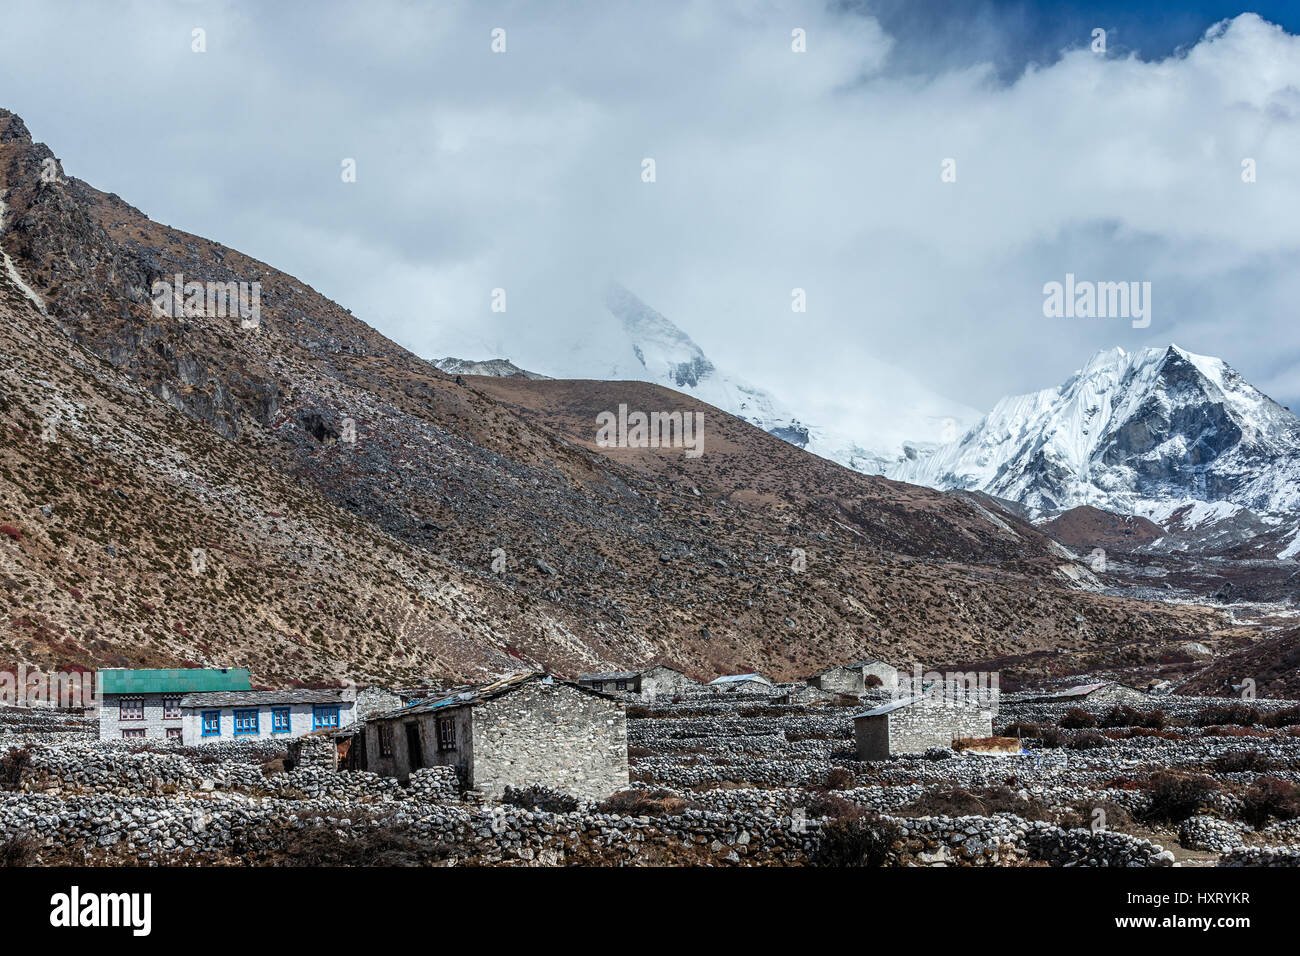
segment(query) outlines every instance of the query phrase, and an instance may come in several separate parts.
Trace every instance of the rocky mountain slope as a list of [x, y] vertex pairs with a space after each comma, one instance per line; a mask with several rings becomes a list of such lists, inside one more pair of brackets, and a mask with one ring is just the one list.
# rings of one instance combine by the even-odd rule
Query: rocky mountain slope
[[[861, 475], [810, 455], [724, 412], [653, 385], [450, 376], [399, 347], [302, 282], [224, 246], [153, 222], [123, 201], [69, 177], [15, 115], [0, 110], [0, 188], [4, 199], [0, 403], [0, 608], [5, 616], [0, 659], [45, 664], [247, 663], [260, 681], [480, 674], [526, 663], [571, 672], [664, 659], [702, 676], [754, 668], [782, 678], [863, 652], [924, 661], [1138, 641], [1154, 645], [1219, 626], [1213, 613], [1100, 596], [1079, 588], [1087, 570], [1054, 542], [990, 499], [949, 495]], [[621, 404], [651, 410], [696, 407], [706, 414], [705, 455], [685, 460], [679, 450], [597, 448], [593, 414]], [[188, 316], [159, 314], [156, 281], [261, 283], [255, 320], [215, 310], [202, 293]]]

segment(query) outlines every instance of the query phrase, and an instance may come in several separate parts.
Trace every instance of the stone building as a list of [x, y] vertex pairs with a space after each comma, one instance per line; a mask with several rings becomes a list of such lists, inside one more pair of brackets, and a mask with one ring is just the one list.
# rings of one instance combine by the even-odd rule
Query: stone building
[[683, 695], [695, 688], [699, 688], [699, 683], [680, 671], [665, 665], [656, 665], [641, 672], [641, 694], [645, 699], [657, 696], [674, 696]]
[[100, 702], [99, 709], [99, 736], [101, 740], [124, 739], [183, 739], [184, 717], [181, 701], [186, 694], [200, 692], [247, 691], [251, 688], [249, 670], [240, 668], [178, 669], [103, 669], [98, 672]]
[[617, 671], [615, 672], [585, 673], [579, 675], [578, 680], [579, 685], [598, 692], [641, 695], [641, 673], [637, 671]]
[[833, 665], [806, 680], [807, 685], [838, 695], [861, 697], [870, 689], [878, 687], [892, 692], [898, 688], [899, 672], [893, 666], [876, 659], [857, 661], [849, 665]]
[[858, 760], [882, 760], [901, 753], [920, 753], [934, 747], [950, 747], [957, 738], [984, 738], [992, 736], [992, 712], [977, 702], [953, 697], [946, 694], [932, 692], [900, 699], [853, 715]]
[[287, 740], [322, 731], [338, 731], [356, 722], [356, 693], [350, 689], [333, 688], [256, 691], [223, 691], [186, 694], [180, 700], [183, 729], [182, 743], [189, 745], [225, 740], [271, 738]]
[[698, 684], [682, 672], [665, 665], [657, 665], [643, 670], [580, 674], [578, 680], [580, 685], [602, 693], [628, 694], [646, 699], [662, 696], [680, 695], [686, 693], [690, 687]]
[[806, 683], [811, 687], [835, 694], [858, 697], [862, 696], [865, 692], [864, 674], [861, 668], [852, 666], [834, 665], [807, 679]]
[[854, 663], [850, 666], [861, 671], [863, 676], [864, 684], [868, 688], [878, 686], [886, 690], [893, 691], [898, 688], [900, 673], [898, 669], [886, 662], [876, 659], [865, 659]]
[[1111, 681], [1103, 681], [1077, 685], [1037, 698], [1033, 698], [1028, 702], [1057, 703], [1067, 703], [1078, 702], [1135, 705], [1143, 704], [1149, 702], [1149, 696], [1146, 692]]
[[372, 715], [397, 708], [411, 701], [402, 697], [401, 692], [392, 690], [378, 685], [370, 685], [357, 690], [356, 697], [356, 711], [357, 719], [361, 720]]
[[708, 687], [714, 693], [737, 694], [754, 694], [771, 695], [778, 692], [770, 680], [757, 673], [750, 674], [728, 675], [717, 678], [709, 683]]
[[455, 766], [464, 786], [498, 799], [508, 785], [518, 788], [538, 784], [588, 799], [602, 799], [629, 784], [626, 715], [622, 700], [542, 673], [518, 674], [390, 711], [367, 720], [350, 747], [350, 765], [406, 781], [414, 770], [435, 766]]

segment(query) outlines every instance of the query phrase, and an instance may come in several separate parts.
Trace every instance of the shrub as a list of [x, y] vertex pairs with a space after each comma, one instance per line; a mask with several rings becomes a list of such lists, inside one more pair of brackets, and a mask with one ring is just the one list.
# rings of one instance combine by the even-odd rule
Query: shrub
[[826, 867], [876, 867], [885, 865], [894, 851], [895, 845], [903, 839], [900, 826], [873, 814], [846, 819], [835, 820], [821, 827], [819, 842], [813, 856], [814, 865]]
[[598, 812], [626, 816], [657, 816], [678, 814], [687, 807], [687, 801], [663, 789], [649, 791], [636, 789], [629, 789], [617, 792], [598, 805]]
[[1292, 819], [1300, 815], [1300, 788], [1293, 783], [1275, 777], [1267, 776], [1257, 779], [1242, 795], [1242, 819], [1257, 829], [1267, 824], [1270, 819]]
[[1209, 777], [1198, 774], [1185, 774], [1166, 771], [1151, 775], [1148, 782], [1151, 800], [1150, 806], [1141, 812], [1140, 819], [1149, 823], [1179, 823], [1196, 813], [1205, 803], [1211, 794], [1218, 790], [1218, 785]]
[[818, 793], [811, 798], [805, 810], [807, 816], [811, 818], [828, 818], [836, 820], [850, 820], [858, 818], [862, 811], [857, 805], [841, 797], [828, 793]]
[[626, 718], [646, 718], [650, 716], [650, 712], [648, 708], [640, 705], [631, 705], [626, 708]]
[[1109, 801], [1104, 801], [1099, 804], [1089, 801], [1076, 801], [1061, 811], [1056, 821], [1057, 825], [1065, 829], [1085, 828], [1091, 829], [1096, 818], [1096, 811], [1101, 810], [1104, 814], [1104, 823], [1107, 830], [1114, 830], [1127, 826], [1132, 823], [1132, 817], [1126, 808], [1119, 804]]
[[1013, 722], [997, 732], [998, 736], [1025, 738], [1038, 738], [1042, 731], [1042, 725], [1032, 722]]
[[822, 784], [826, 790], [842, 790], [851, 789], [857, 785], [857, 779], [854, 773], [844, 767], [834, 767], [826, 775]]
[[1143, 712], [1126, 705], [1116, 705], [1100, 718], [1098, 725], [1105, 728], [1128, 727], [1142, 727], [1159, 730], [1166, 728], [1168, 720], [1167, 716], [1163, 711], [1157, 710]]
[[1241, 726], [1252, 726], [1260, 722], [1260, 713], [1255, 707], [1242, 703], [1212, 705], [1201, 709], [1193, 716], [1192, 721], [1196, 726], [1206, 727], [1206, 726], [1235, 724]]
[[567, 813], [578, 809], [579, 803], [577, 797], [537, 784], [524, 788], [515, 788], [507, 786], [502, 797], [503, 803], [525, 809], [556, 813]]
[[1065, 745], [1068, 749], [1077, 750], [1086, 750], [1112, 746], [1113, 742], [1105, 736], [1094, 731], [1087, 731], [1071, 738]]
[[23, 778], [30, 766], [31, 754], [30, 747], [10, 749], [8, 753], [0, 758], [0, 791], [16, 791], [20, 786]]
[[1264, 773], [1276, 770], [1279, 766], [1278, 761], [1267, 755], [1254, 750], [1242, 750], [1220, 755], [1213, 760], [1213, 770], [1217, 773], [1247, 772]]
[[372, 830], [352, 830], [352, 836], [342, 835], [339, 831], [323, 825], [313, 825], [297, 831], [283, 848], [284, 865], [306, 867], [336, 866], [345, 867], [368, 866], [420, 866], [447, 859], [452, 854], [452, 846], [442, 843], [431, 844], [415, 837], [407, 827], [387, 826]]
[[1288, 727], [1300, 725], [1300, 706], [1294, 706], [1273, 711], [1262, 716], [1261, 722], [1266, 726], [1276, 728]]
[[1002, 812], [1009, 812], [1028, 820], [1047, 820], [1051, 818], [1046, 805], [1036, 798], [1024, 798], [1005, 785], [972, 791], [959, 788], [927, 792], [904, 807], [902, 813], [915, 816], [966, 816], [970, 815], [987, 816]]
[[1096, 718], [1088, 712], [1080, 708], [1071, 708], [1065, 712], [1058, 722], [1059, 726], [1066, 729], [1077, 729], [1092, 728], [1097, 726]]
[[22, 867], [34, 865], [41, 844], [36, 838], [28, 834], [20, 834], [6, 840], [0, 840], [0, 867]]

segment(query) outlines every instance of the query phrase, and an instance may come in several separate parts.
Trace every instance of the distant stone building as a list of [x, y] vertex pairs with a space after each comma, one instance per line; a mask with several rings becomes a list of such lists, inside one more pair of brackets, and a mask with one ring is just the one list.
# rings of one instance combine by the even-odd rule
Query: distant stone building
[[251, 687], [249, 670], [241, 668], [177, 668], [173, 669], [103, 669], [98, 672], [100, 701], [99, 714], [99, 736], [100, 740], [123, 739], [169, 739], [179, 741], [183, 739], [185, 719], [181, 701], [185, 695], [198, 692], [248, 691]]
[[637, 671], [624, 671], [580, 674], [578, 680], [580, 685], [601, 693], [626, 694], [650, 700], [657, 696], [683, 695], [693, 685], [698, 684], [682, 672], [664, 665], [657, 665], [648, 669]]
[[807, 685], [834, 694], [861, 697], [865, 692], [865, 683], [862, 668], [840, 665], [834, 665], [807, 679]]
[[858, 760], [880, 760], [904, 753], [920, 753], [934, 747], [949, 747], [957, 738], [984, 738], [992, 736], [992, 712], [977, 703], [953, 698], [937, 693], [927, 693], [890, 702], [854, 715], [854, 723]]
[[1146, 692], [1111, 681], [1103, 681], [1077, 685], [1030, 700], [1035, 703], [1060, 703], [1081, 702], [1137, 705], [1149, 702], [1149, 696]]
[[691, 690], [699, 687], [699, 683], [680, 671], [664, 665], [656, 665], [641, 672], [641, 694], [645, 699], [657, 696], [676, 696], [686, 694]]
[[883, 661], [876, 659], [864, 659], [851, 665], [854, 669], [859, 669], [863, 675], [864, 683], [868, 688], [878, 686], [886, 690], [893, 691], [897, 689], [899, 684], [900, 673], [897, 668]]
[[410, 701], [402, 697], [400, 692], [376, 685], [369, 685], [358, 690], [356, 694], [356, 714], [358, 720], [399, 707]]
[[617, 671], [615, 672], [589, 673], [580, 674], [578, 680], [579, 685], [601, 693], [634, 694], [638, 696], [641, 692], [641, 673], [637, 671]]
[[728, 675], [717, 678], [707, 685], [713, 693], [734, 694], [748, 694], [771, 695], [778, 692], [771, 681], [756, 672], [751, 674]]
[[861, 697], [871, 688], [879, 687], [891, 691], [897, 689], [899, 678], [898, 670], [885, 662], [873, 659], [860, 661], [849, 665], [833, 665], [806, 680], [808, 685], [838, 695]]
[[511, 676], [390, 711], [368, 719], [350, 746], [350, 765], [405, 781], [417, 769], [435, 766], [455, 766], [465, 787], [499, 798], [507, 786], [520, 787], [539, 784], [589, 799], [602, 799], [629, 784], [625, 706], [622, 701], [587, 687], [538, 672]]
[[181, 698], [183, 733], [182, 742], [187, 745], [220, 741], [264, 738], [291, 739], [322, 731], [337, 731], [351, 726], [356, 720], [355, 691], [335, 688], [256, 691], [224, 691], [187, 694]]

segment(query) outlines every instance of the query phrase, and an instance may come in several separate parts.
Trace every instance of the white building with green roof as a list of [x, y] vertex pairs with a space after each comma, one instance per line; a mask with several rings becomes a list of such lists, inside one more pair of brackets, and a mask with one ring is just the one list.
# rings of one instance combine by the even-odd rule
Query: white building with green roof
[[103, 669], [98, 672], [98, 689], [101, 700], [99, 712], [99, 736], [101, 740], [130, 739], [183, 740], [184, 717], [181, 701], [186, 694], [251, 690], [249, 671], [245, 668], [177, 668], [173, 669]]

